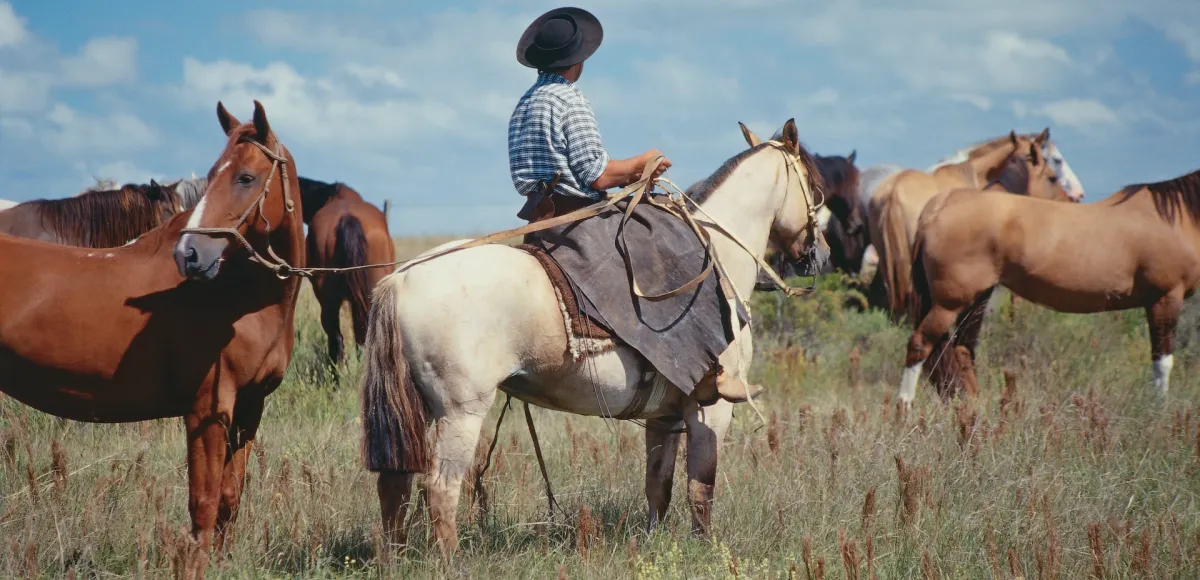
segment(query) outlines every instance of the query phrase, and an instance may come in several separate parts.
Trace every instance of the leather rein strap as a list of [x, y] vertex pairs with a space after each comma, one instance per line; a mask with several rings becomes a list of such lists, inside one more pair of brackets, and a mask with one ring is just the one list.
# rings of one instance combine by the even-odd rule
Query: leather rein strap
[[[276, 254], [268, 241], [267, 248], [268, 257], [261, 256], [238, 230], [257, 206], [260, 218], [267, 221], [262, 210], [276, 170], [280, 172], [286, 211], [294, 210], [287, 173], [287, 162], [277, 141], [275, 152], [256, 141], [244, 137], [239, 140], [254, 145], [272, 161], [272, 166], [261, 192], [247, 207], [233, 226], [222, 228], [182, 228], [181, 233], [230, 236], [249, 252], [250, 260], [269, 269], [281, 279], [297, 276], [309, 278], [318, 273], [341, 273], [362, 269], [400, 266], [399, 271], [449, 253], [549, 229], [598, 215], [628, 196], [630, 200], [624, 212], [620, 232], [631, 216], [636, 206], [643, 201], [672, 213], [684, 220], [701, 241], [706, 253], [706, 267], [694, 278], [678, 288], [658, 294], [646, 295], [638, 285], [626, 251], [622, 256], [631, 275], [634, 293], [642, 299], [657, 301], [676, 296], [697, 286], [718, 266], [710, 235], [691, 215], [685, 204], [689, 202], [706, 218], [706, 225], [722, 233], [750, 255], [780, 289], [792, 296], [813, 292], [813, 288], [796, 288], [788, 286], [768, 264], [730, 231], [703, 212], [698, 204], [667, 179], [651, 177], [665, 157], [659, 156], [647, 162], [639, 180], [608, 196], [604, 201], [559, 216], [498, 232], [429, 254], [410, 259], [348, 267], [294, 267]], [[814, 202], [810, 191], [804, 200], [808, 206], [806, 230], [814, 247], [817, 239], [816, 210], [824, 204]], [[664, 182], [677, 191], [679, 199], [668, 196], [669, 203], [660, 202], [647, 194], [656, 181]], [[766, 142], [782, 151], [790, 166], [803, 179], [804, 174], [797, 165], [797, 160], [776, 140]], [[623, 234], [618, 234], [623, 245]], [[802, 188], [807, 188], [801, 178]]]

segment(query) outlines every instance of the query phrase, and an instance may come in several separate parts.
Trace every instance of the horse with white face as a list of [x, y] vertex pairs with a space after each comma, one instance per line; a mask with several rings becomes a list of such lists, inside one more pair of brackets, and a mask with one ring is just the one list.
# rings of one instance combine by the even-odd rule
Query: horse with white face
[[[456, 251], [403, 267], [379, 282], [375, 289], [366, 344], [363, 386], [364, 453], [368, 469], [376, 472], [384, 528], [396, 543], [405, 543], [404, 521], [414, 475], [423, 472], [434, 536], [448, 554], [458, 548], [456, 517], [462, 479], [473, 464], [483, 422], [500, 391], [545, 408], [583, 415], [646, 420], [647, 473], [645, 490], [652, 528], [666, 515], [681, 427], [686, 427], [688, 493], [694, 533], [705, 536], [710, 529], [719, 445], [731, 420], [733, 405], [723, 399], [707, 407], [659, 377], [646, 395], [645, 379], [657, 374], [636, 351], [621, 343], [608, 343], [578, 361], [570, 352], [570, 326], [547, 273], [533, 255], [507, 245], [491, 244]], [[794, 121], [788, 120], [782, 139], [755, 146], [732, 158], [706, 180], [689, 189], [688, 195], [699, 208], [692, 216], [711, 237], [716, 256], [741, 301], [752, 293], [761, 257], [772, 241], [783, 251], [796, 256], [820, 243], [813, 221], [822, 184], [810, 154], [800, 145]], [[752, 357], [751, 333], [744, 327], [737, 332], [729, 350], [735, 360], [722, 364], [745, 382]], [[461, 244], [454, 241], [424, 254]]]

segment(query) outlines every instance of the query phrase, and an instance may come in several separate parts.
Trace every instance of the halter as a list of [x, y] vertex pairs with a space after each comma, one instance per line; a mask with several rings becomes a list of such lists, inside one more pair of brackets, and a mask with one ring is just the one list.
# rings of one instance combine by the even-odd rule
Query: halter
[[[279, 279], [286, 279], [296, 273], [296, 269], [289, 264], [275, 253], [269, 241], [271, 226], [264, 213], [263, 207], [277, 169], [282, 177], [282, 188], [286, 211], [290, 213], [294, 208], [294, 203], [291, 198], [287, 170], [287, 158], [283, 155], [281, 145], [276, 139], [276, 151], [272, 151], [262, 144], [243, 136], [238, 139], [239, 143], [248, 143], [253, 145], [272, 161], [271, 169], [258, 196], [247, 206], [233, 226], [222, 228], [182, 228], [181, 234], [192, 233], [212, 236], [221, 235], [230, 235], [249, 252], [251, 261], [256, 262], [270, 269]], [[266, 222], [268, 238], [267, 247], [268, 258], [260, 255], [238, 230], [247, 220], [250, 214], [257, 206], [259, 218]]]

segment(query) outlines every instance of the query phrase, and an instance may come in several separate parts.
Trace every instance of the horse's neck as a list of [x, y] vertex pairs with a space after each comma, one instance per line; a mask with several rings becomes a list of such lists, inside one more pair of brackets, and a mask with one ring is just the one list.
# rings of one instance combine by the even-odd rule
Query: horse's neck
[[[724, 183], [701, 204], [704, 213], [696, 212], [697, 219], [703, 224], [707, 221], [706, 215], [745, 244], [746, 249], [714, 227], [706, 227], [717, 255], [723, 268], [742, 299], [749, 300], [757, 278], [758, 266], [755, 256], [762, 258], [766, 250], [775, 213], [769, 201], [778, 198], [775, 190], [785, 185], [777, 183], [778, 179], [772, 180], [771, 191], [764, 191], [762, 186], [746, 183], [742, 181], [773, 172], [768, 166], [748, 167], [772, 156], [761, 156], [756, 159], [749, 159]], [[786, 171], [782, 168], [778, 171], [786, 176]], [[795, 195], [802, 195], [798, 189]]]
[[940, 166], [932, 173], [937, 177], [944, 180], [948, 179], [963, 187], [975, 188], [979, 188], [985, 181], [981, 179], [976, 168], [972, 165], [970, 161], [962, 161], [962, 162]]

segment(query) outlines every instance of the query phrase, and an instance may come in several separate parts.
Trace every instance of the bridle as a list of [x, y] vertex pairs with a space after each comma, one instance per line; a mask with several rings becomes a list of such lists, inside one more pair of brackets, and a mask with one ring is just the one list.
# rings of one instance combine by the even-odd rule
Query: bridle
[[[281, 177], [285, 209], [289, 213], [293, 211], [294, 205], [291, 195], [287, 169], [287, 159], [283, 153], [281, 144], [276, 139], [276, 150], [273, 151], [261, 143], [244, 136], [238, 139], [238, 143], [249, 143], [259, 149], [272, 163], [270, 171], [258, 196], [250, 203], [231, 227], [218, 228], [186, 227], [181, 230], [181, 234], [200, 234], [212, 236], [223, 235], [231, 236], [249, 252], [249, 259], [262, 265], [274, 272], [281, 279], [286, 279], [296, 273], [296, 269], [276, 254], [269, 241], [271, 225], [263, 210], [266, 198], [277, 170]], [[259, 254], [238, 230], [248, 219], [250, 215], [257, 207], [258, 217], [265, 222], [268, 239], [266, 248], [268, 257]]]

